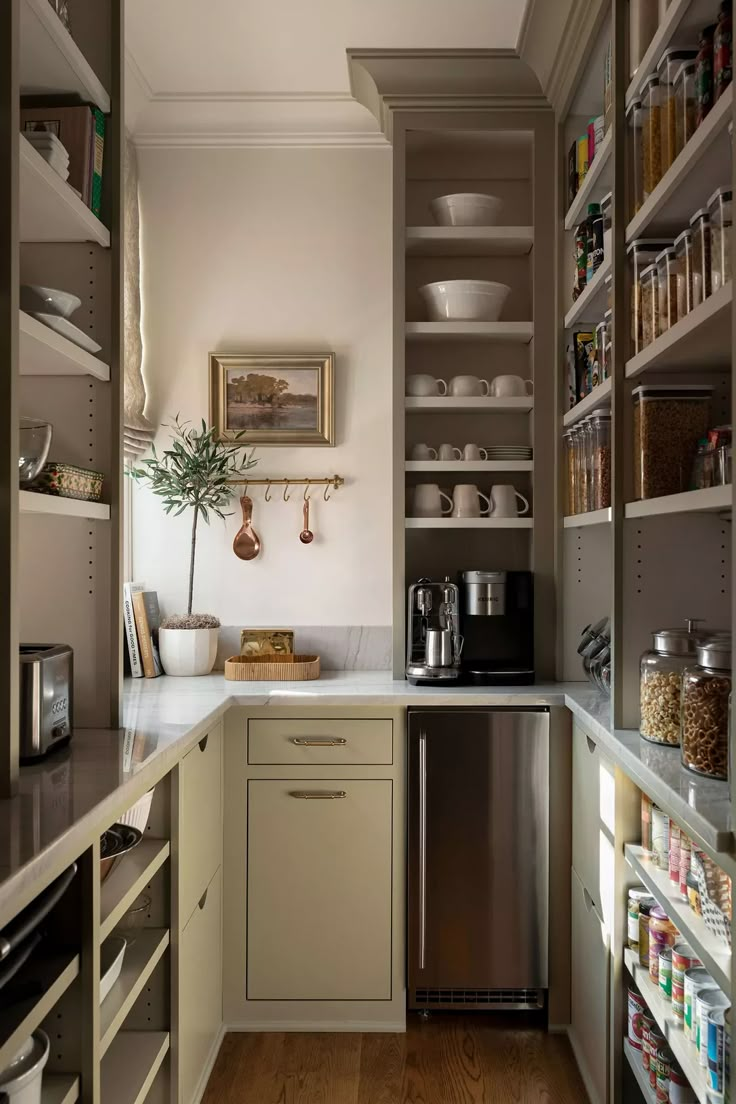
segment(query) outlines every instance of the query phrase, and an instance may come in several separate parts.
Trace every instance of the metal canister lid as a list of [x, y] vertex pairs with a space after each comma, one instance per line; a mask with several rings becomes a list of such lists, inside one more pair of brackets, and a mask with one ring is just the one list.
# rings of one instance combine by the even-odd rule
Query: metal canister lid
[[687, 628], [672, 628], [657, 630], [652, 635], [653, 647], [656, 652], [671, 655], [690, 655], [695, 656], [698, 643], [705, 639], [706, 634], [692, 627], [695, 623], [695, 619], [689, 619]]
[[628, 897], [632, 900], [640, 901], [648, 899], [654, 900], [648, 888], [642, 885], [628, 887]]
[[712, 637], [698, 644], [697, 649], [697, 661], [700, 666], [727, 671], [731, 671], [731, 655], [732, 647], [730, 634], [725, 634]]
[[692, 228], [696, 222], [703, 220], [710, 221], [710, 215], [708, 209], [704, 207], [695, 212], [691, 218], [689, 223]]

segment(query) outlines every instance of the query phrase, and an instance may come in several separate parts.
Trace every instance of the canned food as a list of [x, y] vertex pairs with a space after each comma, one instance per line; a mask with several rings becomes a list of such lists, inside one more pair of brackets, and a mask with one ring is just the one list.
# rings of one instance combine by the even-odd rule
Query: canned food
[[670, 1089], [670, 1080], [669, 1067], [664, 1073], [657, 1072], [656, 1077], [656, 1083], [655, 1098], [656, 1104], [669, 1104], [670, 1098], [669, 1087]]
[[644, 900], [649, 902], [651, 907], [657, 903], [644, 886], [633, 886], [628, 889], [627, 924], [627, 938], [628, 946], [632, 949], [638, 951], [639, 947], [639, 928], [640, 902]]
[[646, 1002], [636, 989], [631, 986], [628, 990], [628, 1039], [631, 1046], [635, 1049], [641, 1051], [642, 1047], [642, 1032], [643, 1028], [642, 1019], [647, 1009]]
[[660, 992], [667, 1000], [672, 1000], [672, 979], [673, 975], [672, 952], [672, 948], [668, 946], [661, 949], [659, 954], [658, 967], [658, 977]]
[[670, 880], [674, 885], [679, 885], [681, 842], [681, 831], [678, 825], [674, 821], [670, 821], [670, 826], [669, 849], [669, 874]]
[[701, 967], [692, 967], [684, 972], [684, 1020], [683, 1027], [684, 1037], [695, 1043], [696, 1038], [695, 999], [700, 990], [714, 987], [714, 982], [707, 970]]
[[669, 816], [654, 805], [652, 811], [652, 843], [653, 861], [655, 865], [664, 870], [669, 870], [669, 846], [670, 820]]
[[650, 910], [649, 921], [649, 976], [654, 983], [658, 983], [659, 975], [659, 958], [661, 951], [668, 947], [672, 947], [677, 940], [678, 936], [677, 930], [663, 909], [657, 905]]
[[652, 849], [652, 816], [653, 804], [650, 798], [642, 791], [641, 800], [641, 828], [642, 848], [646, 851], [651, 853]]
[[721, 990], [715, 987], [710, 987], [702, 990], [697, 994], [695, 1002], [695, 1027], [696, 1031], [695, 1040], [699, 1055], [699, 1062], [702, 1067], [707, 1068], [708, 1064], [708, 1017], [715, 1010], [724, 1010], [730, 1006], [730, 1000]]
[[697, 880], [692, 871], [688, 871], [687, 876], [687, 895], [690, 907], [697, 916], [702, 915], [702, 910], [699, 885]]
[[692, 967], [702, 965], [690, 946], [684, 942], [677, 942], [672, 949], [672, 1013], [677, 1023], [682, 1026], [684, 1019], [684, 975], [686, 970]]
[[730, 1056], [731, 1034], [731, 1009], [724, 1011], [724, 1104], [729, 1104], [731, 1098], [730, 1085]]
[[649, 928], [650, 912], [656, 905], [656, 899], [640, 899], [639, 906], [639, 961], [641, 966], [649, 967]]
[[667, 1045], [664, 1037], [656, 1028], [650, 1032], [649, 1041], [650, 1060], [649, 1061], [649, 1078], [652, 1089], [656, 1090], [656, 1077], [667, 1051]]
[[726, 1052], [725, 1037], [725, 1021], [726, 1009], [718, 1008], [710, 1012], [707, 1017], [707, 1071], [706, 1075], [708, 1087], [719, 1093], [724, 1092], [725, 1082], [725, 1056]]
[[697, 1098], [685, 1075], [680, 1067], [673, 1061], [670, 1068], [670, 1075], [669, 1096], [670, 1104], [697, 1104]]
[[651, 1036], [657, 1029], [656, 1021], [648, 1010], [642, 1016], [642, 1065], [644, 1070], [648, 1072], [650, 1068], [651, 1050]]
[[681, 833], [680, 844], [680, 864], [679, 887], [680, 895], [686, 900], [688, 899], [687, 882], [687, 876], [690, 870], [691, 854], [691, 843], [689, 838], [683, 833]]

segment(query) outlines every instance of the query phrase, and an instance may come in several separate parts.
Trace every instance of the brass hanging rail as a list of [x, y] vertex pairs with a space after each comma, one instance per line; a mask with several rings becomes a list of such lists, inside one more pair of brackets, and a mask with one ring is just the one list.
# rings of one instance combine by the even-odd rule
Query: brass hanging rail
[[328, 489], [332, 486], [335, 490], [344, 485], [345, 481], [344, 477], [336, 475], [331, 477], [321, 478], [291, 478], [261, 479], [248, 479], [228, 480], [228, 484], [243, 486], [246, 493], [250, 486], [262, 486], [266, 487], [264, 498], [267, 502], [271, 501], [270, 491], [273, 486], [284, 486], [283, 501], [289, 501], [290, 497], [288, 491], [290, 486], [305, 486], [304, 497], [305, 502], [310, 498], [310, 488], [314, 486], [324, 486], [324, 502], [329, 501]]

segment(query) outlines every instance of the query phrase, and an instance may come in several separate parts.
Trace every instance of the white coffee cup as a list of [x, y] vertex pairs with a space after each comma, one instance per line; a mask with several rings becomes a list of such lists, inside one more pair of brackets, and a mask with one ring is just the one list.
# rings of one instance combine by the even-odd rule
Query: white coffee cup
[[450, 382], [449, 389], [449, 394], [456, 397], [488, 396], [490, 393], [490, 385], [488, 381], [471, 375], [463, 375], [454, 377]]
[[490, 388], [490, 394], [494, 397], [525, 397], [531, 393], [527, 391], [527, 384], [533, 391], [533, 381], [524, 379], [517, 375], [498, 375], [492, 380]]
[[[451, 514], [453, 506], [453, 501], [448, 495], [441, 491], [436, 483], [418, 484], [414, 490], [412, 516], [420, 518], [433, 518]], [[450, 506], [444, 510], [442, 502], [443, 498], [447, 500]]]
[[439, 446], [438, 455], [439, 460], [448, 461], [462, 459], [463, 454], [460, 449], [449, 444], [443, 444]]
[[[468, 484], [459, 484], [454, 486], [452, 516], [458, 518], [469, 518], [487, 515], [490, 509], [490, 500], [478, 490], [477, 486]], [[481, 508], [481, 499], [485, 505]]]
[[470, 461], [487, 460], [487, 454], [486, 450], [472, 443], [469, 443], [465, 445], [463, 452], [463, 456], [466, 461]]
[[[489, 517], [503, 517], [510, 518], [529, 513], [529, 503], [524, 496], [517, 491], [513, 485], [504, 485], [498, 484], [491, 487]], [[523, 503], [523, 509], [520, 510], [517, 504], [517, 498]]]
[[446, 395], [448, 390], [446, 381], [434, 377], [426, 374], [415, 374], [407, 378], [406, 385], [406, 391], [409, 396], [420, 397], [429, 397], [439, 395]]
[[418, 443], [413, 446], [411, 452], [411, 459], [417, 461], [438, 460], [438, 451], [424, 443]]

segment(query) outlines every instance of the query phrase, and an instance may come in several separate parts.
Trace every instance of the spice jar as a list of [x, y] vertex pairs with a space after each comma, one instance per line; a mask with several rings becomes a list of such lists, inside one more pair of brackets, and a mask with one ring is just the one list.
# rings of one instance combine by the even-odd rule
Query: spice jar
[[652, 634], [653, 648], [642, 654], [640, 662], [640, 732], [643, 737], [653, 742], [679, 746], [680, 742], [682, 671], [695, 660], [697, 644], [703, 639], [703, 634], [694, 629], [696, 621], [688, 619], [686, 628], [663, 629]]
[[656, 259], [658, 279], [659, 313], [659, 329], [662, 334], [678, 321], [677, 302], [676, 249], [672, 246], [660, 252]]
[[711, 294], [711, 238], [710, 217], [707, 208], [701, 208], [690, 218], [690, 227], [692, 234], [692, 254], [693, 306], [696, 307]]
[[728, 187], [721, 187], [714, 192], [708, 202], [711, 232], [711, 288], [713, 293], [731, 279], [730, 260], [730, 243], [732, 228], [732, 189]]
[[645, 113], [643, 118], [642, 135], [643, 170], [643, 196], [645, 201], [656, 187], [662, 176], [662, 126], [660, 81], [657, 75], [653, 74], [646, 80], [642, 96], [642, 105]]
[[641, 299], [642, 337], [642, 347], [646, 348], [650, 344], [660, 335], [659, 310], [658, 273], [657, 264], [650, 264], [642, 273], [640, 279]]
[[700, 643], [697, 648], [697, 665], [687, 667], [683, 674], [682, 701], [682, 763], [693, 771], [715, 778], [728, 779], [728, 700], [731, 689], [731, 636], [725, 633]]
[[646, 499], [680, 492], [688, 489], [693, 462], [699, 439], [707, 433], [710, 420], [712, 385], [680, 385], [656, 384], [634, 388], [634, 493], [637, 498]]
[[701, 125], [713, 105], [714, 87], [714, 37], [716, 24], [704, 28], [701, 33], [698, 53], [696, 58], [695, 91], [696, 127]]
[[696, 104], [695, 81], [696, 66], [694, 62], [686, 62], [679, 67], [675, 79], [675, 140], [677, 155], [681, 152], [696, 130]]
[[634, 99], [626, 109], [627, 132], [630, 154], [629, 160], [630, 172], [630, 203], [632, 216], [638, 212], [644, 201], [644, 196], [643, 134], [644, 110], [640, 99]]
[[662, 174], [667, 171], [682, 147], [677, 147], [677, 132], [676, 75], [684, 63], [693, 62], [696, 56], [696, 50], [670, 48], [663, 53], [657, 66], [657, 75], [659, 76], [662, 111]]
[[675, 270], [677, 281], [677, 314], [678, 320], [685, 317], [693, 308], [692, 253], [692, 234], [688, 228], [675, 239], [674, 246], [676, 254], [675, 265]]
[[714, 102], [717, 102], [720, 97], [731, 82], [732, 76], [732, 7], [731, 0], [723, 0], [720, 5], [713, 43], [713, 70]]
[[650, 909], [656, 906], [656, 899], [651, 896], [648, 889], [642, 885], [628, 888], [627, 923], [627, 944], [633, 950], [639, 953], [639, 927], [641, 902], [646, 902]]
[[589, 420], [592, 451], [591, 473], [592, 477], [592, 502], [590, 506], [592, 510], [607, 509], [611, 504], [611, 411], [606, 408], [593, 410]]

